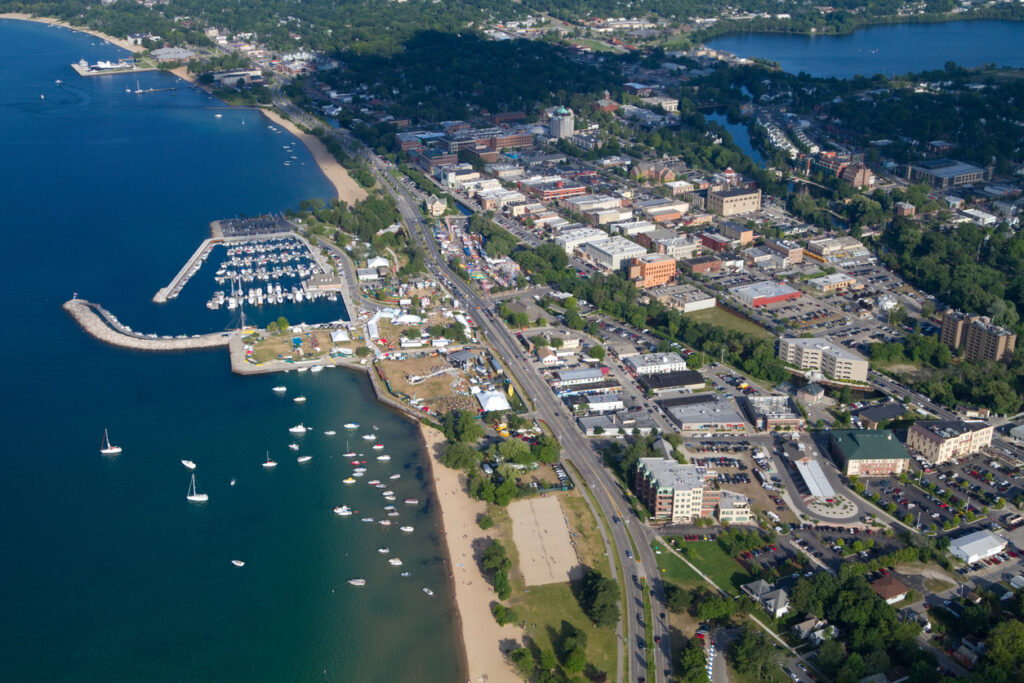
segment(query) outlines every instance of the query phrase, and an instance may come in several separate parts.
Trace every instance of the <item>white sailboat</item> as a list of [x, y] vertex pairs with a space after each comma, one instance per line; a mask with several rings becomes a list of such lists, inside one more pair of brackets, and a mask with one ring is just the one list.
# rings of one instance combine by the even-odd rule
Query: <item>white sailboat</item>
[[204, 493], [198, 493], [196, 483], [195, 475], [192, 473], [189, 490], [187, 496], [187, 500], [194, 502], [208, 502], [208, 495]]
[[269, 458], [269, 451], [267, 451], [266, 457], [266, 461], [262, 465], [263, 467], [268, 469], [276, 467], [277, 463]]
[[104, 434], [103, 441], [101, 445], [101, 454], [108, 455], [116, 455], [122, 453], [122, 448], [111, 444], [109, 438], [107, 429], [104, 429]]

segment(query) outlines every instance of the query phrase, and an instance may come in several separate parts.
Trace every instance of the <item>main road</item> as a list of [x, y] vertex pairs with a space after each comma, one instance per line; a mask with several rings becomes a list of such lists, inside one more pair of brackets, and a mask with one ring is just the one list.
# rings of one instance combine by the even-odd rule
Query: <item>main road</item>
[[[457, 296], [504, 363], [505, 369], [517, 382], [522, 393], [533, 402], [533, 411], [549, 428], [562, 447], [562, 459], [572, 464], [584, 479], [579, 483], [591, 492], [611, 530], [614, 559], [622, 569], [624, 582], [623, 628], [620, 632], [619, 669], [618, 680], [622, 680], [622, 660], [624, 647], [628, 666], [628, 680], [632, 683], [647, 680], [646, 621], [640, 578], [645, 576], [650, 586], [654, 635], [661, 640], [655, 651], [656, 681], [666, 681], [671, 670], [668, 623], [658, 615], [665, 613], [664, 593], [657, 566], [650, 544], [654, 534], [634, 516], [624, 492], [608, 471], [604, 468], [590, 442], [577, 428], [566, 409], [543, 380], [527, 363], [518, 342], [502, 322], [492, 316], [488, 302], [450, 270], [429, 228], [424, 222], [417, 207], [419, 202], [404, 185], [391, 179], [382, 160], [368, 153], [373, 169], [384, 187], [396, 198], [400, 212], [413, 237], [422, 244], [433, 272], [446, 281], [453, 294]], [[635, 547], [629, 535], [632, 528]]]

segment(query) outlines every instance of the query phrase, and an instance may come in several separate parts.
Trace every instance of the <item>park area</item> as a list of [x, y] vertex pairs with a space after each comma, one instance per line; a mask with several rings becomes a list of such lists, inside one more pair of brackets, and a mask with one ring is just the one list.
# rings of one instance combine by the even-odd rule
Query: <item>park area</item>
[[723, 590], [733, 595], [739, 595], [741, 586], [753, 580], [751, 576], [735, 559], [731, 557], [714, 541], [702, 541], [688, 542], [676, 536], [667, 540], [688, 560]]
[[470, 409], [475, 411], [478, 407], [477, 403], [469, 394], [469, 384], [461, 373], [449, 365], [444, 357], [437, 355], [401, 360], [384, 360], [377, 363], [377, 368], [393, 393], [410, 401], [416, 400], [429, 407], [438, 414], [443, 414], [453, 410]]

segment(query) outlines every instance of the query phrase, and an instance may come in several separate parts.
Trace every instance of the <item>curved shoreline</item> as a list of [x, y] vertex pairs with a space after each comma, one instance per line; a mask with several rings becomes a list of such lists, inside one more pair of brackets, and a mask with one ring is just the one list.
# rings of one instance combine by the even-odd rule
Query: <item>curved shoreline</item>
[[0, 13], [0, 20], [5, 19], [26, 21], [56, 26], [91, 35], [133, 53], [137, 53], [145, 51], [144, 47], [130, 43], [124, 39], [117, 38], [103, 32], [86, 27], [73, 25], [63, 20], [52, 17], [37, 16], [19, 12]]

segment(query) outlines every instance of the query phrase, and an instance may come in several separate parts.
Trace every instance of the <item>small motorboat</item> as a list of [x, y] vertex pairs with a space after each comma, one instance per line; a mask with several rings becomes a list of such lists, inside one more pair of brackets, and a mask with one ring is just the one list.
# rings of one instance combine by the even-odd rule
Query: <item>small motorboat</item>
[[379, 520], [379, 524], [383, 526], [389, 526], [393, 523], [389, 520], [385, 519], [383, 520]]
[[232, 565], [236, 567], [244, 567], [245, 563], [244, 561], [238, 560], [231, 560]]
[[324, 435], [328, 436], [332, 436], [336, 435], [336, 431], [334, 430], [328, 430], [324, 432]]
[[379, 480], [371, 480], [368, 482], [368, 485], [375, 486], [381, 483], [380, 482]]
[[382, 554], [386, 554], [390, 552], [390, 548], [386, 547], [380, 547], [379, 549], [378, 547], [378, 552]]
[[383, 444], [379, 443], [372, 445], [372, 450], [383, 450], [384, 446]]
[[398, 558], [389, 558], [388, 563], [392, 566], [402, 566], [402, 560]]
[[293, 397], [293, 401], [297, 403], [302, 403], [306, 402], [306, 397], [304, 396], [298, 396], [294, 398]]
[[411, 573], [407, 571], [405, 571], [400, 574], [401, 577], [406, 577], [406, 578], [411, 576]]
[[292, 450], [294, 451], [298, 451], [299, 449], [299, 445], [295, 443], [291, 443], [288, 447]]
[[387, 490], [382, 493], [383, 496], [393, 496], [394, 494], [394, 492], [389, 490]]
[[343, 428], [351, 430], [357, 429], [359, 428], [359, 424], [354, 422], [350, 422], [345, 424]]
[[384, 462], [390, 461], [391, 457], [392, 456], [385, 454], [384, 454], [377, 456], [376, 460]]
[[361, 437], [365, 440], [375, 440], [376, 438], [376, 434], [365, 434]]
[[355, 484], [356, 480], [357, 479], [350, 477], [343, 479], [343, 483], [347, 485]]
[[353, 579], [349, 579], [348, 582], [350, 585], [357, 586], [365, 586], [366, 582], [365, 579], [359, 578], [355, 578]]
[[370, 517], [365, 517], [360, 520], [365, 523], [370, 523], [374, 522], [374, 518]]
[[184, 459], [180, 461], [187, 469], [192, 470], [196, 470], [196, 464], [190, 460]]
[[349, 516], [353, 513], [350, 507], [346, 505], [338, 506], [333, 509], [333, 510], [336, 515], [343, 516]]
[[426, 595], [430, 596], [434, 596], [434, 592], [429, 588], [423, 586], [422, 590]]
[[407, 533], [411, 533], [414, 531], [414, 527], [410, 526], [403, 526], [399, 529], [403, 532]]
[[404, 500], [404, 503], [410, 505], [415, 505], [419, 504], [419, 500], [416, 498], [408, 498]]
[[285, 393], [288, 389], [284, 386], [275, 386], [273, 389], [274, 392], [279, 393]]
[[300, 463], [305, 463], [311, 460], [313, 456], [307, 455], [302, 455], [297, 457], [297, 462]]
[[399, 512], [395, 511], [391, 511], [386, 514], [390, 517], [397, 517], [401, 514]]
[[301, 423], [289, 428], [289, 432], [293, 433], [304, 434], [309, 429]]
[[390, 480], [396, 480], [400, 478], [401, 476], [400, 474], [396, 473], [389, 477]]

